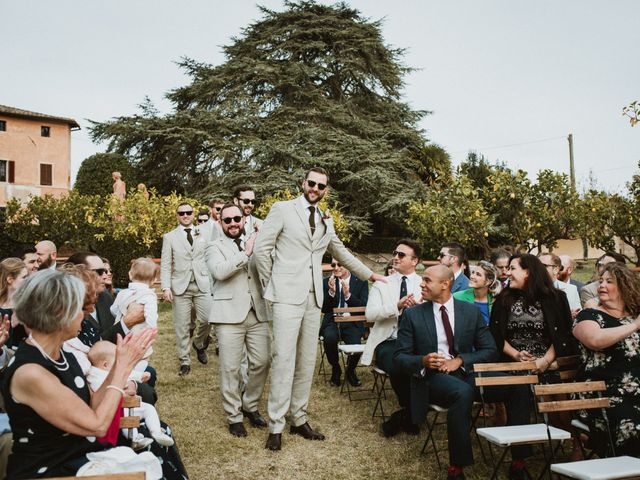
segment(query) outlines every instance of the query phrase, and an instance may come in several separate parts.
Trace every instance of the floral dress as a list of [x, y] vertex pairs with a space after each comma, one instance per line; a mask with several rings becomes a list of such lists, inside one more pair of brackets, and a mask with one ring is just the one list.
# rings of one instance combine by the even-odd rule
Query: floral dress
[[[616, 455], [640, 455], [640, 333], [636, 331], [624, 339], [600, 351], [594, 351], [580, 345], [582, 368], [576, 379], [580, 381], [605, 381], [607, 389], [603, 394], [610, 398], [611, 407], [606, 410], [611, 430]], [[604, 451], [609, 444], [605, 421], [599, 408], [580, 412], [581, 420], [589, 426], [591, 431], [591, 443], [601, 455]], [[579, 314], [575, 322], [590, 320], [597, 322], [601, 328], [613, 328], [635, 321], [631, 317], [617, 318], [597, 309], [584, 309]]]

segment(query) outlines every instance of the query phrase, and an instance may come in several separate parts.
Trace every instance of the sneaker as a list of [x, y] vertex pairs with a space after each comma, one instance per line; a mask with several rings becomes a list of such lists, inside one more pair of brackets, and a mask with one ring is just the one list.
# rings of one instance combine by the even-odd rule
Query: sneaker
[[131, 447], [134, 450], [139, 450], [148, 447], [152, 442], [153, 444], [153, 440], [152, 438], [142, 437], [142, 439], [133, 441], [132, 440]]
[[156, 434], [152, 434], [153, 439], [159, 444], [165, 447], [173, 446], [174, 444], [174, 440], [168, 435], [162, 432], [160, 432]]

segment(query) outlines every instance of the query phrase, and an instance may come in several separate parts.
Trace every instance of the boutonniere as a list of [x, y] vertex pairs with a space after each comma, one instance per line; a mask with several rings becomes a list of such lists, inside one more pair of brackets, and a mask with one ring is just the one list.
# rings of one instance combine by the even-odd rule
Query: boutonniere
[[331, 218], [329, 210], [323, 212], [321, 217], [323, 221], [327, 221], [332, 219]]
[[200, 232], [199, 228], [195, 228], [194, 231], [195, 238], [196, 236], [197, 238], [200, 234]]

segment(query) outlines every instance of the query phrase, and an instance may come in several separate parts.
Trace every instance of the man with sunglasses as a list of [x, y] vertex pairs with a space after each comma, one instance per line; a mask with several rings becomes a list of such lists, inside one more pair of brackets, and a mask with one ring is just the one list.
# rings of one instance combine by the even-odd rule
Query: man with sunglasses
[[468, 262], [464, 248], [459, 242], [450, 242], [443, 245], [437, 258], [441, 264], [450, 268], [454, 274], [454, 281], [451, 290], [452, 294], [462, 290], [467, 290], [469, 283], [469, 279], [463, 270], [468, 269]]
[[[245, 218], [239, 207], [233, 204], [227, 204], [221, 209], [220, 218], [223, 236], [208, 244], [206, 251], [206, 260], [209, 271], [215, 280], [213, 288], [213, 302], [209, 320], [215, 326], [219, 344], [220, 390], [230, 432], [234, 436], [243, 437], [248, 434], [243, 424], [243, 416], [247, 417], [254, 427], [263, 428], [268, 424], [258, 411], [258, 403], [262, 396], [270, 364], [270, 336], [268, 324], [269, 317], [266, 303], [263, 299], [252, 254], [256, 236], [255, 232], [243, 243], [240, 238], [244, 227]], [[241, 366], [246, 352], [248, 359], [248, 370], [244, 392], [240, 387]]]
[[393, 267], [396, 272], [388, 276], [388, 283], [376, 282], [371, 289], [365, 313], [367, 321], [373, 323], [361, 361], [365, 365], [371, 365], [375, 357], [375, 365], [387, 373], [401, 408], [390, 416], [389, 420], [382, 423], [381, 430], [384, 437], [391, 437], [403, 431], [414, 435], [419, 433], [419, 427], [411, 422], [410, 409], [410, 377], [397, 369], [393, 362], [393, 356], [396, 346], [399, 319], [405, 310], [422, 302], [421, 278], [415, 271], [420, 261], [421, 249], [418, 243], [409, 239], [402, 239], [393, 252]]
[[252, 187], [248, 185], [239, 185], [234, 189], [233, 196], [233, 203], [240, 208], [244, 217], [244, 229], [242, 235], [241, 234], [242, 241], [246, 241], [251, 234], [258, 231], [262, 225], [263, 221], [252, 215], [256, 205], [256, 200], [255, 193]]
[[211, 306], [210, 285], [210, 277], [204, 258], [205, 250], [210, 238], [206, 233], [206, 229], [202, 230], [193, 226], [194, 208], [190, 203], [181, 203], [175, 211], [179, 226], [163, 236], [161, 259], [161, 273], [160, 277], [164, 300], [172, 303], [172, 311], [178, 357], [180, 364], [178, 376], [186, 376], [190, 371], [190, 341], [189, 334], [191, 322], [191, 310], [195, 308], [196, 325], [193, 335], [193, 346], [197, 353], [198, 361], [205, 365], [208, 361], [205, 344], [209, 336], [210, 328], [208, 317]]
[[222, 235], [222, 230], [219, 222], [220, 212], [225, 203], [223, 199], [219, 198], [213, 198], [209, 203], [209, 218], [204, 224], [205, 227], [209, 229], [210, 235], [210, 240], [212, 241], [216, 239]]
[[290, 412], [291, 424], [290, 432], [311, 440], [323, 440], [325, 436], [311, 428], [308, 422], [307, 408], [316, 360], [317, 342], [323, 301], [322, 278], [322, 257], [326, 251], [355, 275], [364, 280], [369, 279], [374, 281], [385, 277], [375, 274], [351, 254], [336, 235], [332, 219], [318, 208], [318, 202], [327, 194], [328, 174], [324, 169], [315, 167], [307, 172], [302, 183], [303, 195], [293, 200], [274, 203], [262, 226], [255, 245], [254, 254], [261, 285], [264, 290], [264, 298], [272, 302], [273, 314], [273, 350], [272, 371], [268, 404], [268, 411], [270, 419], [266, 449], [281, 450], [281, 434], [285, 427], [285, 415]]
[[[322, 309], [324, 317], [320, 333], [322, 337], [327, 359], [332, 367], [332, 373], [330, 383], [334, 386], [340, 386], [342, 373], [339, 361], [338, 344], [341, 339], [346, 344], [360, 344], [365, 331], [363, 322], [344, 322], [336, 323], [334, 318], [333, 309], [337, 307], [361, 307], [367, 304], [369, 291], [367, 282], [359, 279], [350, 273], [337, 259], [333, 258], [331, 264], [333, 271], [331, 276], [323, 280], [324, 303]], [[349, 355], [345, 376], [345, 380], [355, 387], [361, 386], [361, 382], [356, 373], [356, 368], [361, 354]]]

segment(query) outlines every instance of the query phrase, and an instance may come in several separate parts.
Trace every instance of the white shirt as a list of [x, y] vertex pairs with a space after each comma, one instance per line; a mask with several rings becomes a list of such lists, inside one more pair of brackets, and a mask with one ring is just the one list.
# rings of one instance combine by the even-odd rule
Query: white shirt
[[[400, 293], [403, 275], [406, 278], [407, 294], [413, 293], [416, 300], [421, 300], [421, 278], [414, 272], [404, 275], [400, 274], [399, 272], [396, 272], [388, 277], [387, 277], [397, 302], [400, 298]], [[396, 323], [388, 339], [396, 339], [397, 337], [398, 326]], [[402, 312], [398, 310], [398, 318]]]
[[304, 211], [305, 211], [307, 218], [308, 218], [309, 211], [309, 207], [314, 207], [315, 209], [315, 225], [317, 226], [319, 225], [321, 221], [321, 217], [319, 209], [316, 203], [312, 205], [303, 195], [299, 197], [299, 198]]
[[581, 309], [581, 304], [579, 294], [576, 286], [569, 283], [563, 282], [559, 280], [554, 280], [554, 286], [561, 291], [565, 292], [571, 310]]
[[[351, 275], [352, 274], [348, 273], [347, 277], [343, 279], [336, 277], [336, 292], [332, 295], [330, 291], [328, 292], [330, 297], [334, 298], [336, 294], [338, 294], [342, 304], [343, 301], [346, 307], [346, 302], [351, 298], [351, 292], [345, 297], [342, 296], [342, 282], [345, 282], [348, 286], [350, 281]], [[339, 307], [343, 307], [341, 304]]]
[[[453, 295], [443, 304], [433, 302], [433, 310], [437, 335], [438, 353], [444, 354], [448, 358], [452, 358], [449, 352], [449, 347], [444, 326], [442, 322], [442, 315], [440, 310], [443, 305], [446, 309], [451, 327], [455, 338], [455, 325], [454, 302]], [[453, 350], [453, 345], [451, 347]]]
[[193, 224], [189, 226], [184, 226], [181, 224], [180, 223], [179, 227], [182, 231], [184, 235], [188, 242], [186, 229], [190, 229], [190, 232], [193, 239], [195, 239], [195, 228]]

